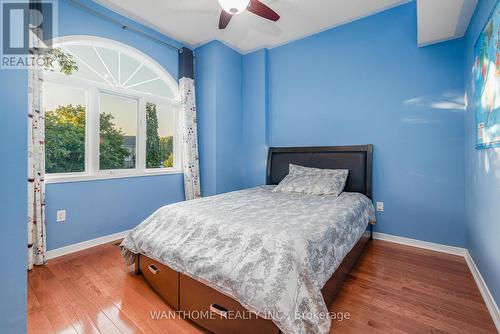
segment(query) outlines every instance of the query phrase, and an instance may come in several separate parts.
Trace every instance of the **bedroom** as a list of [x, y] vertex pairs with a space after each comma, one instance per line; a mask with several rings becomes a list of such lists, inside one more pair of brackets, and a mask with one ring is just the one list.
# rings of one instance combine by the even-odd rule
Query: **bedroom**
[[[193, 1], [69, 0], [34, 2], [2, 0], [2, 40], [0, 148], [3, 180], [0, 190], [2, 271], [0, 293], [0, 333], [174, 333], [237, 332], [332, 333], [399, 332], [494, 333], [500, 330], [500, 214], [500, 178], [499, 117], [495, 98], [500, 92], [498, 44], [500, 11], [497, 0], [452, 0], [302, 1], [286, 0], [241, 1], [205, 0]], [[281, 260], [292, 258], [296, 267], [283, 277]], [[291, 299], [291, 286], [302, 293], [302, 304]], [[24, 66], [24, 59], [43, 59], [40, 66]], [[484, 62], [486, 58], [496, 51], [496, 61]], [[285, 289], [280, 300], [273, 287]], [[240, 11], [230, 17], [232, 6]], [[23, 24], [31, 23], [31, 35]], [[491, 39], [488, 49], [480, 46]]]

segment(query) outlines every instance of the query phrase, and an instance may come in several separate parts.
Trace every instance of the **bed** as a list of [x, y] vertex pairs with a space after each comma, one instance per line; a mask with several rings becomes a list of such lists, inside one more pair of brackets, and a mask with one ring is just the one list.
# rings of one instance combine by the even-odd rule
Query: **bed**
[[[121, 245], [127, 264], [135, 264], [136, 274], [142, 274], [151, 287], [182, 315], [208, 330], [217, 334], [234, 333], [328, 333], [331, 323], [327, 308], [370, 239], [374, 213], [371, 196], [372, 145], [357, 146], [277, 148], [270, 148], [267, 167], [267, 185], [170, 205], [161, 208], [130, 232]], [[289, 163], [310, 167], [334, 169], [350, 169], [344, 192], [339, 197], [272, 192], [273, 188], [287, 175]]]

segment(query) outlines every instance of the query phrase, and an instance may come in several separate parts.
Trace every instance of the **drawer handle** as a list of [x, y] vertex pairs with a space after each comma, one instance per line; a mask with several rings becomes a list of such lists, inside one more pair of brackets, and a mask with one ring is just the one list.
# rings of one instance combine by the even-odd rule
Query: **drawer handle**
[[223, 318], [227, 318], [227, 316], [228, 310], [216, 304], [211, 304], [209, 308], [211, 312], [212, 312], [222, 317]]
[[153, 273], [155, 275], [159, 273], [160, 270], [154, 265], [152, 264], [151, 263], [148, 267], [148, 268], [152, 274]]

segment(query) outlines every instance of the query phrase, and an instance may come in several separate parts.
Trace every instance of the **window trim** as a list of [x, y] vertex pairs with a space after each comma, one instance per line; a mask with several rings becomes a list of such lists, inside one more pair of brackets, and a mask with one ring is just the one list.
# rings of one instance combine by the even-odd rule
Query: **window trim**
[[[44, 76], [45, 82], [62, 85], [84, 90], [86, 95], [86, 125], [85, 148], [85, 172], [46, 174], [45, 179], [47, 184], [124, 178], [176, 174], [182, 174], [182, 157], [180, 145], [180, 104], [178, 84], [173, 85], [171, 75], [161, 68], [163, 72], [162, 76], [171, 87], [176, 95], [175, 99], [159, 96], [97, 82], [81, 78], [73, 77], [60, 73], [45, 71]], [[99, 170], [99, 137], [100, 97], [102, 93], [137, 99], [137, 135], [136, 158], [136, 168], [132, 169], [112, 170]], [[146, 103], [166, 104], [173, 107], [174, 117], [173, 151], [174, 155], [174, 166], [165, 168], [146, 168]], [[116, 47], [122, 52], [124, 47], [127, 54], [143, 55], [143, 60], [157, 70], [160, 65], [139, 51], [116, 42], [93, 37], [77, 36], [58, 39], [59, 43], [77, 43], [91, 38], [92, 42], [97, 41], [97, 46]]]
[[164, 175], [177, 174], [183, 174], [183, 171], [181, 170], [170, 168], [165, 168], [157, 171], [150, 169], [139, 172], [118, 173], [114, 174], [100, 175], [97, 174], [93, 175], [86, 173], [83, 175], [73, 175], [76, 174], [82, 174], [80, 173], [71, 173], [49, 174], [46, 175], [45, 182], [47, 184], [54, 184], [76, 182], [90, 181], [107, 180], [128, 178], [143, 177], [147, 177]]

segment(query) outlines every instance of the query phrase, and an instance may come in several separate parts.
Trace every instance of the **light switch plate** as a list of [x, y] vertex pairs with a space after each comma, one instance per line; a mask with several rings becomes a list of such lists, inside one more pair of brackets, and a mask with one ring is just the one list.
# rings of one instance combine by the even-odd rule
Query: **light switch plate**
[[384, 210], [384, 203], [382, 202], [376, 202], [376, 210], [380, 212], [383, 212]]
[[58, 210], [56, 214], [56, 221], [58, 222], [62, 222], [66, 221], [66, 210]]

